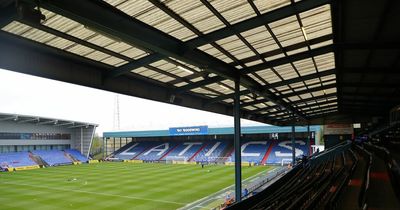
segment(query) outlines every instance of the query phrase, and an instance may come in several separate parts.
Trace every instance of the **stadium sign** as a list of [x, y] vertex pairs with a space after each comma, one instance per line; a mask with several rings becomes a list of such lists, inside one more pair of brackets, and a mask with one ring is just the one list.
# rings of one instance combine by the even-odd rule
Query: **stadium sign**
[[180, 135], [204, 135], [208, 134], [208, 126], [194, 126], [192, 127], [175, 127], [169, 128], [169, 135], [173, 136]]

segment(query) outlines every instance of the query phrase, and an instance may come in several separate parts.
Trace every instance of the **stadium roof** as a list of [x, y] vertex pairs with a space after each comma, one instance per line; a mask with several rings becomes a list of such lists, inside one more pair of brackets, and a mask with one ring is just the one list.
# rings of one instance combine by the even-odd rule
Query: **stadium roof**
[[388, 0], [383, 1], [327, 0], [220, 0], [216, 1], [206, 0], [90, 0], [86, 1], [74, 0], [64, 1], [44, 0], [38, 1], [20, 0], [17, 5], [11, 0], [0, 0], [0, 67], [11, 70], [173, 104], [224, 114], [233, 115], [234, 81], [240, 81], [241, 114], [243, 118], [279, 125], [288, 125], [292, 124], [366, 121], [374, 116], [386, 114], [389, 109], [400, 102], [399, 92], [399, 41], [399, 2]]
[[[103, 132], [103, 137], [106, 138], [113, 138], [113, 137], [117, 138], [122, 137], [120, 138], [129, 137], [156, 137], [171, 136], [168, 130], [149, 130], [145, 131], [121, 131]], [[291, 126], [282, 127], [278, 126], [249, 126], [247, 127], [241, 127], [241, 134], [259, 134], [280, 133], [291, 133]], [[234, 134], [234, 127], [222, 127], [220, 128], [208, 128], [208, 133], [205, 135], [229, 135]], [[295, 129], [296, 132], [307, 132], [307, 126], [296, 126]], [[310, 132], [318, 131], [322, 128], [319, 126], [310, 126]]]
[[0, 113], [0, 121], [8, 121], [17, 123], [22, 124], [22, 123], [26, 124], [45, 125], [49, 125], [57, 127], [68, 128], [76, 128], [87, 127], [91, 126], [95, 127], [99, 126], [97, 124], [81, 122], [68, 120], [52, 118], [35, 116], [16, 114]]

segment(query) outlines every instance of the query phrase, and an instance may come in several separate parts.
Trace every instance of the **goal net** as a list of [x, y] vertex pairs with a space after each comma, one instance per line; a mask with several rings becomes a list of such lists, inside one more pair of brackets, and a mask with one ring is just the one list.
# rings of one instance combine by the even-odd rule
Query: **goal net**
[[231, 157], [208, 157], [205, 159], [206, 160], [201, 162], [206, 162], [208, 164], [224, 164], [226, 162], [232, 162]]
[[292, 163], [292, 159], [282, 159], [281, 164], [281, 166], [288, 165]]
[[170, 156], [166, 157], [166, 163], [169, 164], [181, 164], [179, 163], [183, 164], [188, 162], [188, 157], [180, 156]]

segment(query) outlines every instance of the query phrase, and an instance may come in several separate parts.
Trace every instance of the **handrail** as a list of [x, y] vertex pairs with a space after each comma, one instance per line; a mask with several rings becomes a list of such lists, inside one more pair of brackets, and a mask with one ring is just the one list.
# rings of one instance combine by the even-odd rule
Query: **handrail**
[[394, 160], [389, 150], [384, 147], [379, 146], [370, 144], [371, 143], [364, 143], [365, 147], [370, 150], [374, 152], [377, 156], [382, 158], [385, 162], [392, 186], [395, 192], [397, 198], [400, 202], [400, 168], [396, 160]]
[[365, 159], [367, 169], [364, 175], [363, 182], [362, 182], [359, 194], [358, 200], [358, 204], [361, 209], [365, 209], [367, 205], [367, 200], [366, 196], [369, 188], [370, 178], [370, 172], [372, 164], [373, 159], [372, 158], [372, 154], [367, 151], [361, 147], [357, 145], [354, 147], [359, 150], [361, 152]]
[[277, 190], [281, 188], [282, 184], [287, 182], [293, 179], [296, 173], [306, 168], [312, 168], [321, 164], [331, 159], [337, 155], [345, 151], [350, 148], [352, 143], [349, 141], [344, 142], [336, 146], [326, 150], [313, 156], [305, 163], [299, 164], [294, 167], [279, 179], [264, 190], [253, 196], [243, 200], [225, 209], [233, 210], [236, 209], [248, 209], [252, 207], [262, 203], [268, 196], [272, 194]]

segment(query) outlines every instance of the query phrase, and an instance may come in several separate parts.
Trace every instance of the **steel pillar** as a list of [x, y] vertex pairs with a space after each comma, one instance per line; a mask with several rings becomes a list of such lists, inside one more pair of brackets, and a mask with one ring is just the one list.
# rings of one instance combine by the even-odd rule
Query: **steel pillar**
[[309, 151], [309, 154], [307, 155], [311, 155], [311, 147], [310, 143], [311, 137], [310, 129], [310, 125], [308, 123], [307, 128], [307, 144], [306, 144]]
[[234, 136], [235, 168], [235, 196], [236, 202], [242, 201], [241, 200], [241, 154], [240, 133], [241, 129], [240, 124], [240, 85], [239, 81], [235, 81], [235, 85], [234, 104]]
[[296, 154], [295, 149], [295, 127], [296, 126], [292, 125], [292, 140], [291, 138], [292, 144], [292, 164], [294, 167], [295, 163], [295, 152]]

